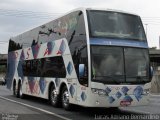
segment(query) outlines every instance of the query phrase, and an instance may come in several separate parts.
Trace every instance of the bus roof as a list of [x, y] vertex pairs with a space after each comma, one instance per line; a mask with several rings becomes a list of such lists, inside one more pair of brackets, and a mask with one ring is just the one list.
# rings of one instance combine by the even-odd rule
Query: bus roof
[[43, 24], [31, 29], [24, 31], [24, 32], [10, 38], [10, 39], [14, 40], [14, 38], [20, 37], [24, 34], [30, 31], [32, 31], [37, 28], [42, 26], [53, 21], [66, 15], [72, 12], [80, 10], [82, 11], [91, 10], [107, 11], [119, 12], [122, 13], [134, 15], [138, 16], [140, 16], [134, 13], [127, 12], [120, 10], [113, 9], [103, 8], [93, 8], [83, 7], [79, 7], [81, 8], [77, 8], [70, 11], [64, 14], [59, 16], [52, 20], [48, 22]]
[[134, 15], [139, 16], [138, 14], [134, 13], [121, 10], [116, 9], [104, 8], [92, 8], [82, 7], [80, 8], [75, 9], [71, 11], [69, 12], [71, 12], [79, 10], [83, 10], [81, 11], [86, 10], [93, 10], [106, 11], [110, 11], [122, 13]]

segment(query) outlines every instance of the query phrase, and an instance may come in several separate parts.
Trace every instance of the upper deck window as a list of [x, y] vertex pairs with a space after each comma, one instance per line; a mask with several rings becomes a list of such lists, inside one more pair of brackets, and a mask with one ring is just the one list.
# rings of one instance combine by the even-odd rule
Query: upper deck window
[[90, 34], [91, 37], [100, 37], [120, 39], [127, 39], [138, 40], [142, 41], [146, 40], [146, 38], [143, 26], [141, 20], [139, 16], [124, 13], [109, 11], [103, 11], [89, 10], [88, 13], [88, 18]]

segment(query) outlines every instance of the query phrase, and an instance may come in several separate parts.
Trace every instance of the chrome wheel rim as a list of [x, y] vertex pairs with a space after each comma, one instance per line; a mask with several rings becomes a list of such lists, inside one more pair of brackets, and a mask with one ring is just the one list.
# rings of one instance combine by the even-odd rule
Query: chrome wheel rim
[[22, 90], [22, 85], [20, 85], [20, 93], [19, 91], [20, 97], [23, 95]]
[[69, 103], [69, 94], [67, 90], [65, 90], [63, 94], [62, 99], [64, 107], [67, 107]]
[[56, 104], [57, 100], [57, 93], [55, 89], [53, 89], [51, 93], [51, 100], [53, 104]]

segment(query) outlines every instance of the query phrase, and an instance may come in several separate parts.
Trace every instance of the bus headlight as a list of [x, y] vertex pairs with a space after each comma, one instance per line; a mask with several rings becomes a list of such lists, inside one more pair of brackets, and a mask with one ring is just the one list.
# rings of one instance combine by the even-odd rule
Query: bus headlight
[[149, 94], [150, 89], [149, 91], [149, 89], [144, 89], [143, 91], [143, 95], [145, 95]]
[[91, 88], [91, 90], [94, 94], [98, 94], [98, 89], [95, 88]]
[[105, 90], [101, 89], [99, 89], [98, 94], [103, 96], [107, 95]]
[[91, 91], [95, 94], [99, 94], [97, 95], [103, 96], [107, 95], [106, 91], [102, 89], [92, 88], [91, 87]]

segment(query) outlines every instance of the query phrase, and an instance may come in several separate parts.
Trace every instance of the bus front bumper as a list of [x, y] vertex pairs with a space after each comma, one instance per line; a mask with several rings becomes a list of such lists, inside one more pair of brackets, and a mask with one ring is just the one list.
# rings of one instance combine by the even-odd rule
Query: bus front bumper
[[117, 99], [117, 95], [105, 96], [94, 95], [94, 99], [90, 99], [90, 102], [88, 102], [88, 107], [107, 107], [105, 108], [112, 107], [122, 107], [137, 106], [144, 106], [149, 104], [149, 94], [145, 95], [138, 96], [132, 95], [128, 95], [122, 96], [118, 98]]

